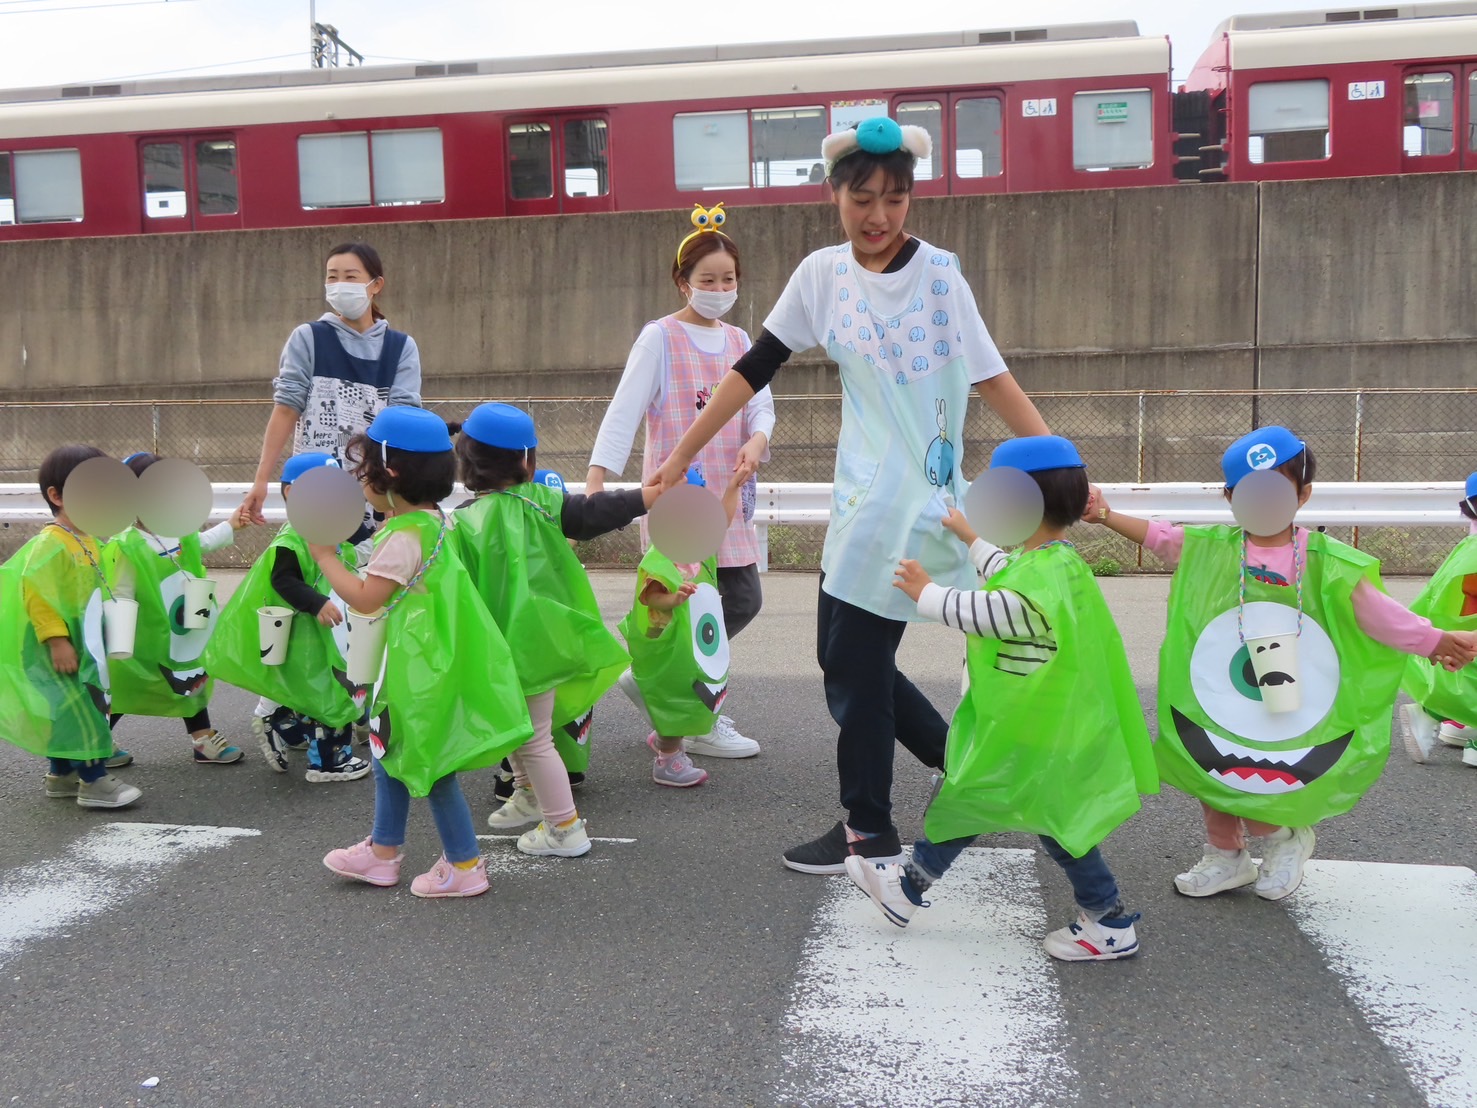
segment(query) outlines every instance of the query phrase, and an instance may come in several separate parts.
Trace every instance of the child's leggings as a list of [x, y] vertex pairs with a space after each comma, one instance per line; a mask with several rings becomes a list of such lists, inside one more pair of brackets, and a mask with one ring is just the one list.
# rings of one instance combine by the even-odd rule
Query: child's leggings
[[576, 810], [566, 768], [552, 740], [552, 717], [556, 691], [550, 691], [527, 698], [527, 704], [534, 731], [531, 739], [509, 755], [517, 787], [531, 787], [547, 826], [554, 827], [575, 818]]
[[[1080, 858], [1075, 858], [1051, 837], [1038, 836], [1046, 852], [1061, 868], [1071, 884], [1076, 904], [1090, 917], [1095, 919], [1111, 913], [1120, 903], [1120, 894], [1116, 881], [1099, 849], [1095, 847]], [[911, 862], [932, 881], [937, 881], [976, 837], [971, 836], [942, 843], [934, 843], [923, 837], [915, 843]]]
[[[431, 788], [428, 799], [447, 859], [454, 864], [468, 862], [478, 857], [480, 852], [470, 809], [454, 773], [439, 779]], [[373, 769], [376, 789], [374, 822], [371, 837], [373, 844], [400, 848], [405, 842], [410, 796], [404, 784], [387, 774], [380, 761], [375, 759]]]
[[1253, 836], [1266, 836], [1282, 829], [1278, 826], [1247, 819], [1216, 810], [1202, 802], [1202, 806], [1208, 844], [1222, 850], [1239, 851], [1247, 847], [1247, 834]]

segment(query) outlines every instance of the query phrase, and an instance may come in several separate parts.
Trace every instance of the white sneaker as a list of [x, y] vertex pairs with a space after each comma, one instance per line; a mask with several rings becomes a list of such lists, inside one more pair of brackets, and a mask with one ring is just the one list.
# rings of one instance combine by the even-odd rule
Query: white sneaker
[[1412, 703], [1401, 706], [1400, 712], [1403, 725], [1403, 737], [1405, 749], [1412, 760], [1420, 765], [1427, 763], [1434, 749], [1438, 736], [1437, 728], [1435, 722], [1419, 705]]
[[1462, 760], [1464, 764], [1468, 766], [1477, 767], [1477, 739], [1473, 739], [1467, 743], [1462, 755]]
[[687, 753], [719, 758], [738, 759], [756, 756], [760, 751], [759, 743], [740, 734], [729, 717], [719, 716], [708, 736], [689, 736], [684, 740]]
[[577, 857], [589, 852], [593, 846], [587, 834], [585, 820], [579, 819], [566, 828], [551, 827], [545, 822], [540, 822], [534, 829], [524, 833], [517, 841], [517, 849], [524, 854], [536, 856]]
[[1136, 954], [1139, 946], [1134, 926], [1139, 917], [1135, 914], [1125, 918], [1123, 926], [1110, 926], [1102, 922], [1096, 922], [1079, 913], [1078, 920], [1064, 928], [1051, 932], [1044, 937], [1043, 948], [1052, 957], [1063, 961], [1113, 960]]
[[1235, 857], [1228, 857], [1207, 845], [1204, 857], [1189, 870], [1176, 876], [1174, 882], [1175, 889], [1184, 896], [1206, 897], [1248, 885], [1258, 881], [1258, 868], [1244, 848]]
[[1303, 878], [1304, 865], [1314, 852], [1316, 837], [1312, 828], [1289, 828], [1290, 834], [1285, 838], [1266, 837], [1261, 871], [1255, 890], [1258, 896], [1266, 900], [1275, 901], [1285, 898], [1297, 889]]
[[489, 815], [487, 821], [489, 827], [496, 829], [511, 829], [538, 822], [542, 817], [542, 812], [531, 788], [515, 788], [512, 797], [499, 808]]
[[906, 927], [919, 905], [915, 905], [901, 888], [903, 870], [900, 864], [879, 864], [851, 853], [844, 861], [846, 874], [857, 887], [867, 894], [888, 921], [901, 928]]
[[1472, 737], [1467, 734], [1469, 728], [1455, 721], [1443, 721], [1439, 729], [1438, 736], [1441, 742], [1447, 745], [1455, 747], [1463, 747], [1467, 746]]

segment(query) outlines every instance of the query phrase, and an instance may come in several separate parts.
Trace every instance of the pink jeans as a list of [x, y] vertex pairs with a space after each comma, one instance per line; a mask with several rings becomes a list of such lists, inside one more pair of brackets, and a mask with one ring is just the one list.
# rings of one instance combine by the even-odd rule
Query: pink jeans
[[1244, 820], [1240, 817], [1216, 810], [1202, 803], [1207, 840], [1212, 846], [1225, 850], [1241, 850], [1246, 848], [1246, 838], [1248, 834], [1259, 837], [1273, 833], [1281, 829], [1278, 825], [1267, 824], [1252, 820]]
[[575, 818], [577, 813], [565, 767], [552, 741], [552, 714], [555, 696], [554, 689], [526, 699], [534, 731], [532, 738], [509, 756], [517, 787], [531, 787], [541, 810], [545, 824], [552, 827]]

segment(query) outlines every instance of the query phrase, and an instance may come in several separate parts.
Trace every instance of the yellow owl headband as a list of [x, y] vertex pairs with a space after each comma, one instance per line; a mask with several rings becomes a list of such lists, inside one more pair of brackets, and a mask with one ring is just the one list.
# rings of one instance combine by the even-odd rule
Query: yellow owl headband
[[716, 233], [726, 240], [729, 238], [719, 230], [727, 221], [723, 201], [710, 208], [705, 208], [699, 203], [695, 203], [690, 219], [696, 230], [683, 239], [676, 252], [676, 265], [680, 270], [684, 251], [689, 243], [703, 234]]

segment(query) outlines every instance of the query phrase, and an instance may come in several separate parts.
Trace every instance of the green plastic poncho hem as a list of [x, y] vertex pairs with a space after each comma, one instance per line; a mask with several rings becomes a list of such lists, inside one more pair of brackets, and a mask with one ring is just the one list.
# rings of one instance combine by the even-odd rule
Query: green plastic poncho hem
[[[1401, 683], [1405, 692], [1429, 714], [1443, 720], [1451, 720], [1477, 728], [1477, 663], [1453, 673], [1422, 658], [1412, 656], [1407, 659]], [[1463, 588], [1464, 578], [1477, 573], [1477, 535], [1470, 535], [1458, 544], [1410, 606], [1412, 612], [1430, 619], [1433, 625], [1441, 630], [1477, 632], [1477, 615], [1460, 615], [1466, 597]]]

